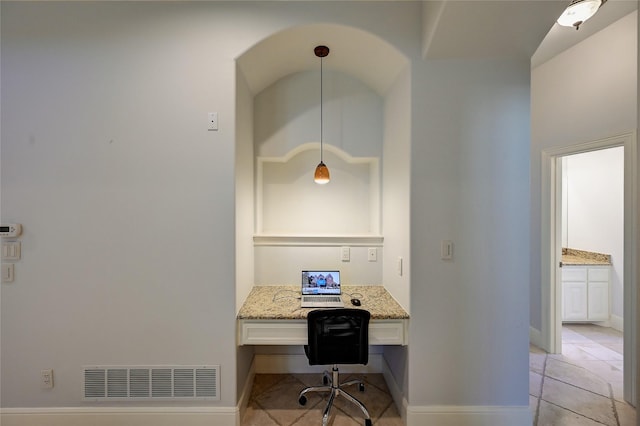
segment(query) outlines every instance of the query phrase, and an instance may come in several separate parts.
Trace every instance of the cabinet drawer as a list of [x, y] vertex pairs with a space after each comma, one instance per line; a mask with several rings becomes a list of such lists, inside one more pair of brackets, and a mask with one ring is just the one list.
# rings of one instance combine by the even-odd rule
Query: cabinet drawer
[[588, 277], [589, 281], [608, 281], [609, 279], [609, 268], [589, 268], [588, 271]]
[[576, 268], [564, 267], [562, 269], [562, 281], [587, 281], [587, 269], [583, 267]]
[[[240, 345], [307, 345], [307, 320], [238, 320], [238, 341]], [[376, 319], [369, 322], [369, 345], [408, 345], [407, 337], [408, 319]]]

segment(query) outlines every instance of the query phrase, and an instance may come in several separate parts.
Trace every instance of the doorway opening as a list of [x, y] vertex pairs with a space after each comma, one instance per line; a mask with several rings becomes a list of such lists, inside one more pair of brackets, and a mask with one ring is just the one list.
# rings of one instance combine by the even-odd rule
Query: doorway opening
[[[622, 388], [624, 400], [635, 406], [636, 384], [636, 296], [637, 292], [635, 263], [636, 245], [633, 237], [636, 225], [636, 134], [626, 134], [593, 142], [544, 151], [542, 166], [543, 185], [542, 189], [543, 219], [542, 269], [543, 284], [542, 316], [543, 324], [542, 336], [545, 349], [552, 354], [563, 354], [563, 334], [566, 341], [567, 351], [576, 350], [575, 339], [584, 337], [580, 330], [597, 335], [606, 328], [588, 329], [579, 325], [595, 323], [599, 327], [605, 326], [615, 335], [622, 336], [622, 364], [618, 364], [625, 371]], [[588, 223], [602, 212], [601, 221], [611, 212], [606, 208], [614, 191], [605, 191], [602, 200], [603, 208], [584, 205], [584, 199], [592, 198], [601, 182], [585, 167], [603, 162], [602, 158], [622, 156], [622, 207], [622, 222], [610, 227]], [[586, 261], [583, 267], [573, 264], [563, 265], [563, 249], [566, 257], [568, 248], [596, 255], [611, 255], [612, 265], [606, 266], [606, 260], [592, 271], [586, 265], [593, 262]], [[611, 350], [604, 358], [616, 358], [611, 347], [603, 351]], [[574, 326], [563, 327], [563, 322], [579, 323]], [[622, 233], [622, 237], [612, 237], [611, 233]], [[589, 301], [589, 287], [595, 297]], [[571, 188], [581, 176], [584, 180]], [[594, 279], [594, 284], [588, 283], [590, 274]], [[589, 209], [588, 214], [580, 215], [585, 209]], [[612, 267], [614, 261], [616, 266], [612, 272], [608, 272]], [[622, 228], [612, 232], [616, 226]], [[607, 181], [610, 177], [600, 178]]]
[[618, 146], [559, 157], [561, 171], [556, 178], [561, 180], [560, 226], [561, 266], [560, 277], [561, 295], [559, 300], [561, 315], [561, 359], [568, 371], [582, 372], [592, 380], [602, 384], [602, 388], [607, 391], [607, 383], [615, 399], [623, 399], [624, 316], [624, 146]]

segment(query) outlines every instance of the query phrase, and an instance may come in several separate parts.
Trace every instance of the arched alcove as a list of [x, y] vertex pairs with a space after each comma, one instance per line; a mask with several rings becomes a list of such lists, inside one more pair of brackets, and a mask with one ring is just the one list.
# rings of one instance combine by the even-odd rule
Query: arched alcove
[[[238, 310], [254, 285], [299, 284], [301, 270], [319, 268], [340, 269], [342, 281], [349, 284], [382, 285], [409, 313], [410, 309], [410, 166], [411, 144], [411, 68], [408, 59], [391, 45], [376, 35], [355, 28], [332, 24], [313, 24], [286, 29], [259, 42], [237, 59], [236, 81], [236, 305]], [[316, 185], [311, 178], [319, 160], [320, 122], [319, 61], [312, 51], [320, 43], [331, 47], [330, 55], [324, 59], [324, 158], [332, 173], [332, 181], [326, 185]], [[243, 382], [255, 353], [270, 356], [289, 352], [281, 348], [262, 349], [243, 346], [238, 349], [238, 380]], [[392, 374], [401, 377], [406, 361], [406, 347], [384, 347], [384, 355], [394, 367]], [[342, 247], [350, 247], [350, 260], [342, 261]], [[321, 214], [326, 205], [331, 207], [328, 215]], [[378, 255], [373, 261], [369, 256], [371, 249]]]
[[[410, 69], [410, 62], [400, 51], [376, 35], [356, 28], [333, 24], [312, 24], [285, 29], [259, 42], [237, 58], [236, 187], [236, 215], [237, 303], [239, 307], [253, 285], [299, 282], [298, 270], [339, 265], [347, 282], [377, 285], [383, 284], [408, 311], [408, 267], [400, 274], [397, 267], [398, 258], [409, 259]], [[311, 177], [319, 160], [320, 118], [320, 63], [313, 51], [318, 44], [328, 45], [332, 52], [324, 60], [324, 134], [325, 160], [336, 176], [328, 185], [316, 186]], [[326, 217], [312, 209], [315, 201], [331, 205], [332, 211]], [[351, 246], [351, 261], [340, 263], [339, 246]], [[366, 251], [372, 247], [378, 248], [377, 262], [367, 262]]]

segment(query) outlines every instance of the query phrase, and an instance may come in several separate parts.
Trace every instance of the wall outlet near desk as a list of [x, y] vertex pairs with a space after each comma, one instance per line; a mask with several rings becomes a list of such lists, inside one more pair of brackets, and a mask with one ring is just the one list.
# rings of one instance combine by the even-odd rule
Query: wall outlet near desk
[[53, 370], [51, 369], [43, 369], [45, 370], [41, 370], [41, 375], [40, 373], [41, 381], [41, 388], [44, 389], [49, 389], [53, 388], [54, 385], [53, 380]]
[[377, 250], [374, 246], [374, 248], [368, 248], [368, 253], [367, 257], [369, 262], [377, 262]]

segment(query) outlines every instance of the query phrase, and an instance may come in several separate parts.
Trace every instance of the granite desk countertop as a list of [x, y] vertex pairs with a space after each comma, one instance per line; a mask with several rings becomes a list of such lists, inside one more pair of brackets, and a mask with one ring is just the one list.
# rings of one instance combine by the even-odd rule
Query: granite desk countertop
[[[264, 286], [254, 286], [239, 312], [237, 318], [242, 319], [306, 319], [307, 313], [314, 308], [300, 308], [300, 286], [288, 285], [266, 285]], [[345, 303], [345, 307], [368, 310], [371, 314], [371, 319], [408, 319], [409, 315], [388, 292], [383, 286], [375, 285], [366, 285], [356, 286], [342, 285], [343, 292], [342, 298]], [[353, 296], [361, 300], [361, 307], [353, 306], [350, 301]]]
[[611, 255], [574, 249], [568, 248], [562, 248], [562, 264], [567, 266], [578, 265], [611, 265]]

